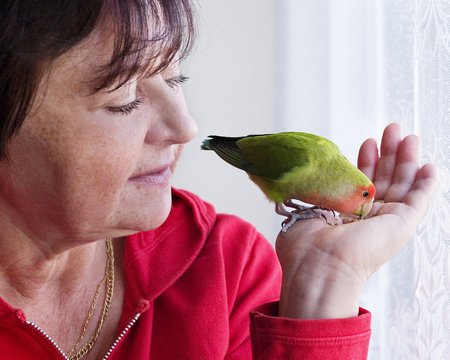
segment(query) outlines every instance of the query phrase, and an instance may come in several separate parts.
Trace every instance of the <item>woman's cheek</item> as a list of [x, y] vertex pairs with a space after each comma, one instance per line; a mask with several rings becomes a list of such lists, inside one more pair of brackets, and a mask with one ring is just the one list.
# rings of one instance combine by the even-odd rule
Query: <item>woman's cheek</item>
[[78, 203], [84, 202], [90, 206], [101, 205], [108, 208], [108, 203], [117, 202], [118, 195], [129, 177], [135, 162], [135, 156], [130, 150], [131, 147], [121, 145], [112, 141], [102, 141], [92, 142], [85, 142], [85, 146], [77, 147], [73, 147], [70, 151], [66, 151], [67, 160], [63, 161], [62, 168], [65, 174], [63, 183], [67, 186], [67, 197], [79, 195]]

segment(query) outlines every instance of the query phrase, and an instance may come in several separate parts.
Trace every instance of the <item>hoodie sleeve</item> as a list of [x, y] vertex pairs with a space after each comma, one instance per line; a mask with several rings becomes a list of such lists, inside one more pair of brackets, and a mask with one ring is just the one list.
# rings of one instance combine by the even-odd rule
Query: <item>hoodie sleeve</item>
[[369, 312], [361, 308], [358, 316], [344, 319], [310, 320], [300, 320], [277, 317], [278, 303], [272, 302], [261, 306], [253, 310], [250, 315], [251, 319], [251, 336], [253, 359], [300, 359], [314, 360], [349, 359], [356, 360], [367, 359], [369, 342], [371, 333], [370, 327], [371, 317]]

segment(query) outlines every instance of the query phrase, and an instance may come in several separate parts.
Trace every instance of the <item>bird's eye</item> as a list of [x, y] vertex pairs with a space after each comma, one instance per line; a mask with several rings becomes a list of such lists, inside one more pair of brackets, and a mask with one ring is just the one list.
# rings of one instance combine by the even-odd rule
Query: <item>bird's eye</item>
[[364, 199], [365, 198], [369, 196], [369, 191], [365, 190], [367, 191], [364, 191], [362, 195], [363, 195]]

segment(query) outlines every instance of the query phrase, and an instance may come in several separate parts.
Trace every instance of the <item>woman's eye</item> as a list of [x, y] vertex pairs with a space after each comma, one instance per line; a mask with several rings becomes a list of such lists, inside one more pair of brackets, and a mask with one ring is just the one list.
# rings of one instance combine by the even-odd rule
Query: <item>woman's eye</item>
[[186, 82], [186, 81], [190, 78], [180, 74], [178, 76], [165, 80], [167, 84], [170, 88], [174, 89], [180, 85], [181, 84]]
[[113, 114], [126, 115], [130, 114], [133, 110], [137, 109], [142, 102], [142, 100], [138, 98], [133, 101], [127, 104], [120, 106], [107, 106], [107, 110]]

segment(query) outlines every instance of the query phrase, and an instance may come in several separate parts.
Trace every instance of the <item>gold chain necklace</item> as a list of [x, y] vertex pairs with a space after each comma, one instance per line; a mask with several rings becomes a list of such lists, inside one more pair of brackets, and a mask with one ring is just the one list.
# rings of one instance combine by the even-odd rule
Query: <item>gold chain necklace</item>
[[[107, 261], [105, 276], [98, 285], [94, 296], [93, 301], [84, 324], [79, 340], [74, 346], [66, 355], [71, 360], [78, 360], [85, 356], [94, 346], [98, 338], [104, 322], [111, 305], [114, 291], [114, 253], [111, 238], [106, 239]], [[99, 295], [100, 289], [106, 281], [105, 296], [102, 313], [95, 332], [87, 342], [79, 350], [78, 348], [84, 337], [86, 332], [87, 326], [93, 315]]]

